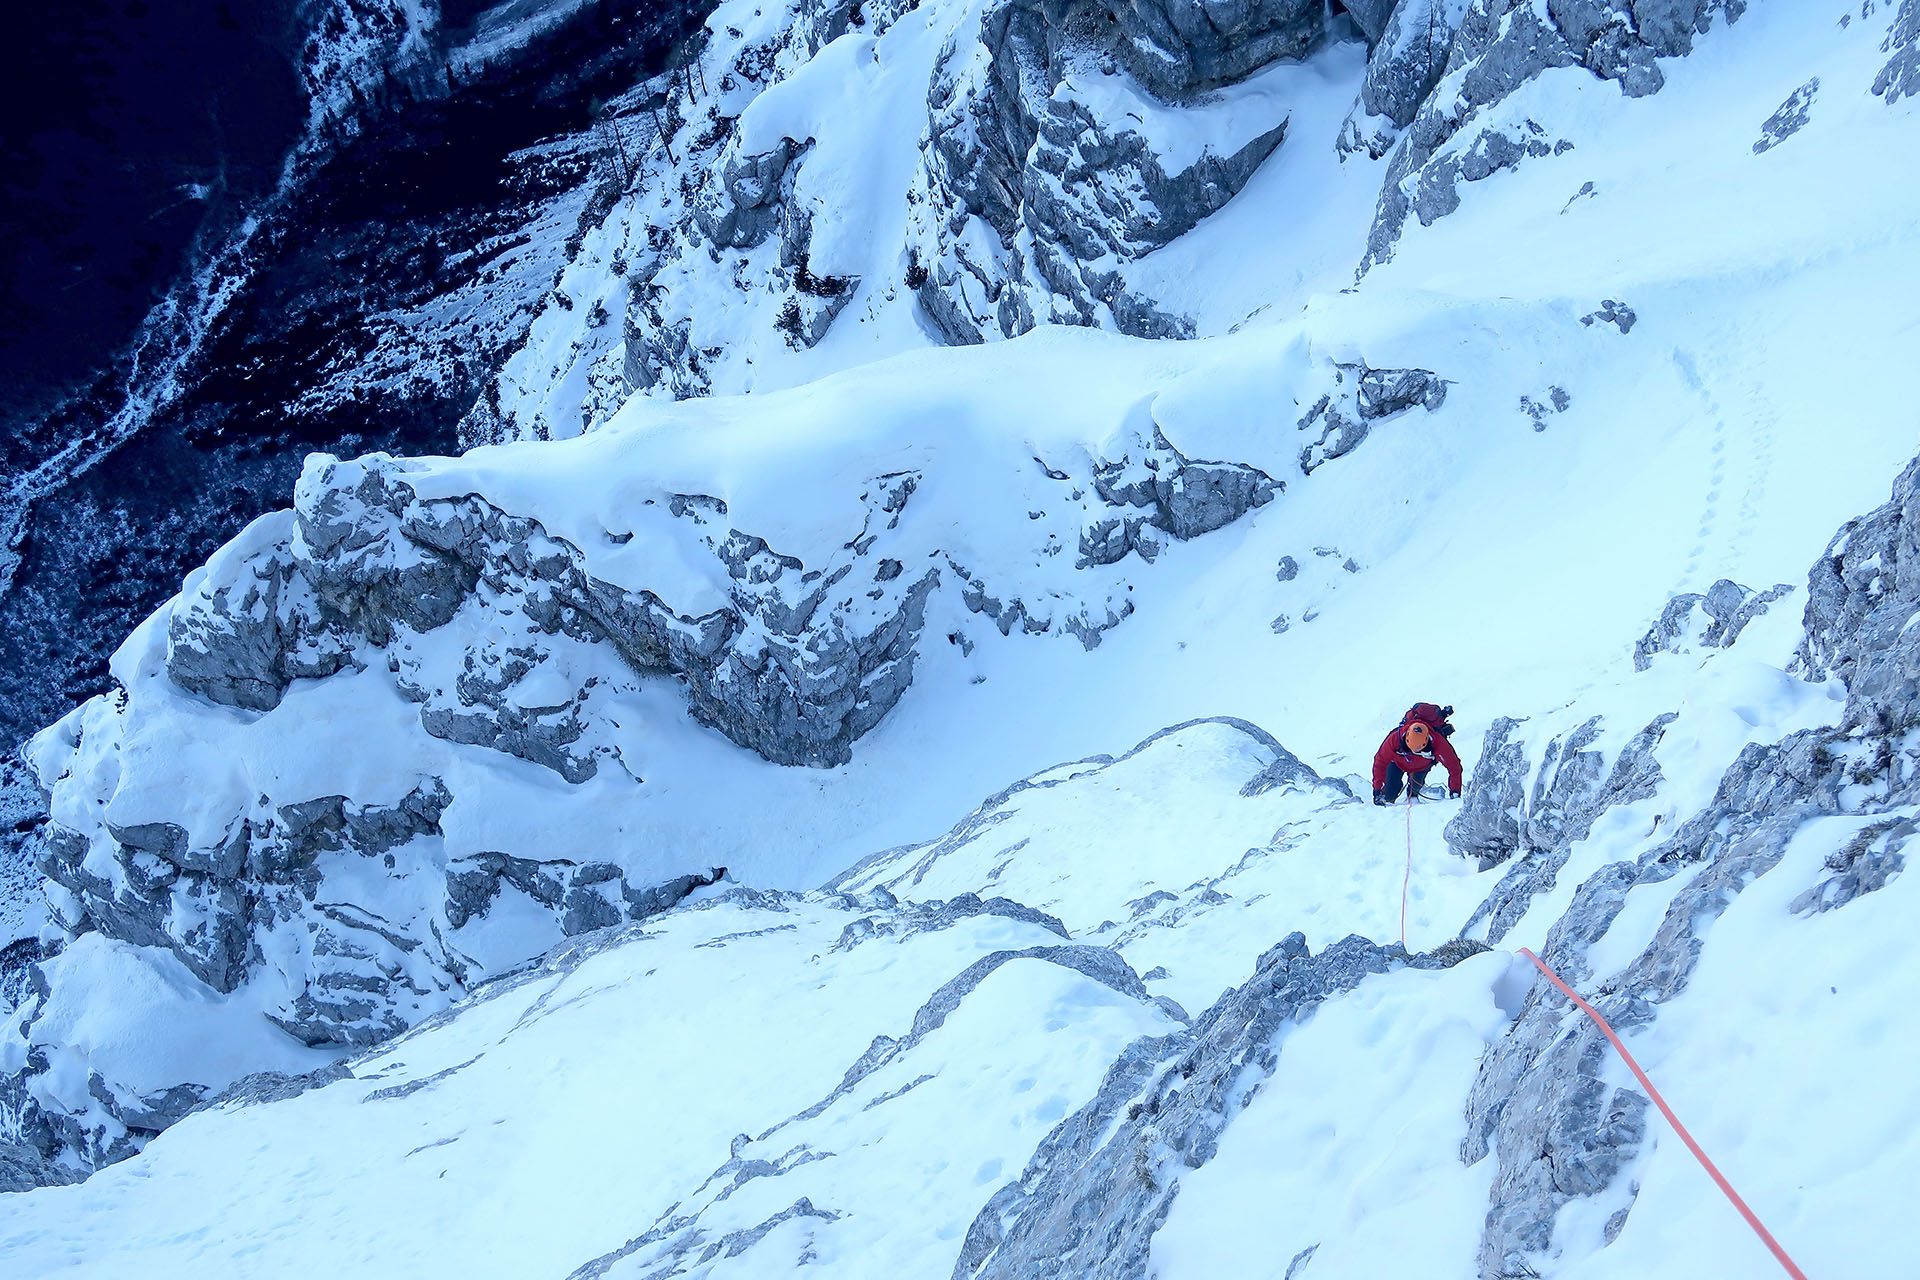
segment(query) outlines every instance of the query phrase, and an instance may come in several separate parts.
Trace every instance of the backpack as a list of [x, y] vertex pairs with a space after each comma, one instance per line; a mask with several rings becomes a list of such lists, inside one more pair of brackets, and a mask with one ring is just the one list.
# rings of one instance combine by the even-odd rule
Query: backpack
[[1416, 720], [1425, 723], [1438, 734], [1450, 737], [1454, 728], [1448, 721], [1453, 711], [1451, 706], [1441, 706], [1428, 702], [1421, 702], [1413, 705], [1402, 718], [1401, 724], [1403, 728]]

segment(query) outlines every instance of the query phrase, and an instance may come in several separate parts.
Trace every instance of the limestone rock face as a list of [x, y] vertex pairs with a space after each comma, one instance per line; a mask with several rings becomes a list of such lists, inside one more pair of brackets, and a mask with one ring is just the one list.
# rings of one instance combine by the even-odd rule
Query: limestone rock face
[[1407, 0], [1397, 8], [1373, 54], [1361, 105], [1368, 120], [1353, 119], [1344, 145], [1382, 155], [1393, 150], [1360, 272], [1390, 257], [1409, 216], [1427, 225], [1458, 208], [1460, 188], [1535, 157], [1559, 153], [1569, 146], [1532, 121], [1504, 116], [1497, 108], [1515, 90], [1549, 69], [1577, 67], [1619, 84], [1629, 98], [1656, 93], [1665, 83], [1656, 58], [1684, 56], [1719, 16], [1736, 21], [1745, 10], [1744, 0], [1681, 0], [1655, 5], [1624, 0]]
[[[1286, 141], [1293, 122], [1283, 73], [1341, 41], [1366, 43], [1365, 79], [1336, 147], [1388, 160], [1358, 273], [1391, 257], [1409, 218], [1427, 225], [1456, 211], [1467, 186], [1573, 145], [1507, 105], [1514, 92], [1549, 70], [1573, 70], [1617, 83], [1628, 97], [1656, 93], [1665, 81], [1657, 59], [1683, 56], [1717, 20], [1738, 20], [1745, 0], [1364, 0], [1337, 10], [1306, 0], [1160, 0], [1124, 5], [1105, 0], [995, 0], [949, 32], [928, 76], [919, 163], [904, 191], [903, 285], [917, 303], [916, 316], [943, 342], [959, 345], [1009, 338], [1049, 323], [1102, 327], [1145, 338], [1192, 338], [1198, 330], [1144, 262], [1224, 208]], [[673, 225], [651, 228], [648, 254], [631, 279], [622, 355], [599, 366], [589, 422], [601, 422], [621, 389], [665, 388], [678, 398], [706, 394], [726, 349], [696, 335], [713, 284], [775, 299], [772, 326], [797, 351], [818, 346], [858, 297], [866, 312], [894, 293], [887, 269], [838, 262], [840, 289], [811, 287], [837, 278], [808, 264], [812, 224], [848, 181], [819, 157], [815, 124], [787, 120], [785, 138], [754, 129], [750, 145], [729, 116], [686, 145], [686, 206]], [[869, 4], [805, 3], [787, 33], [734, 68], [774, 92], [842, 35], [883, 37], [912, 6], [905, 0]], [[1882, 91], [1899, 95], [1909, 14], [1897, 25]], [[1775, 143], [1804, 120], [1812, 86], [1763, 128]], [[746, 253], [778, 237], [778, 264]]]
[[1286, 137], [1287, 117], [1250, 121], [1240, 112], [1224, 150], [1175, 143], [1167, 122], [1220, 110], [1219, 91], [1276, 62], [1304, 59], [1324, 38], [1323, 7], [1289, 0], [1202, 7], [1183, 0], [1161, 5], [1043, 4], [1028, 0], [1004, 0], [988, 8], [977, 43], [955, 39], [943, 49], [928, 92], [929, 130], [923, 150], [924, 212], [916, 212], [909, 248], [924, 276], [916, 286], [922, 309], [949, 343], [1017, 335], [1040, 321], [1109, 325], [1139, 337], [1189, 337], [1191, 327], [1125, 287], [1120, 268], [1179, 237], [1230, 200]]
[[1873, 82], [1872, 91], [1891, 105], [1903, 98], [1920, 94], [1920, 0], [1903, 0], [1884, 48], [1892, 55]]
[[1465, 0], [1403, 0], [1394, 6], [1368, 64], [1361, 100], [1366, 115], [1385, 117], [1395, 129], [1406, 129], [1446, 69], [1454, 38], [1467, 7]]
[[1350, 990], [1366, 977], [1400, 967], [1442, 969], [1483, 949], [1469, 944], [1432, 955], [1414, 955], [1354, 935], [1313, 955], [1296, 932], [1261, 957], [1249, 982], [1227, 993], [1186, 1031], [1134, 1043], [1112, 1066], [1096, 1097], [1054, 1129], [1020, 1177], [995, 1193], [970, 1227], [954, 1270], [954, 1279], [1095, 1276], [1145, 1277], [1152, 1238], [1179, 1192], [1179, 1176], [1211, 1160], [1231, 1115], [1278, 1063], [1271, 1043], [1281, 1025]]
[[[836, 764], [846, 760], [850, 743], [884, 715], [911, 681], [912, 647], [936, 572], [884, 582], [869, 628], [848, 626], [852, 592], [818, 616], [859, 555], [814, 572], [725, 523], [725, 504], [698, 494], [675, 498], [676, 515], [698, 527], [736, 585], [729, 606], [694, 618], [676, 612], [650, 591], [627, 591], [588, 575], [577, 549], [547, 536], [535, 520], [510, 515], [482, 499], [421, 501], [390, 462], [325, 463], [312, 470], [298, 491], [292, 529], [243, 563], [221, 564], [169, 623], [167, 670], [175, 683], [230, 706], [270, 710], [291, 680], [365, 664], [368, 648], [386, 648], [400, 634], [441, 629], [480, 589], [510, 599], [550, 635], [608, 646], [637, 671], [675, 671], [687, 680], [696, 716], [781, 764]], [[498, 749], [548, 766], [573, 783], [592, 776], [598, 765], [579, 743], [590, 685], [555, 691], [539, 676], [552, 651], [537, 635], [517, 644], [493, 644], [465, 654], [457, 674], [421, 668], [403, 654], [393, 655], [404, 694], [423, 704], [422, 725], [436, 737]], [[910, 474], [884, 478], [875, 506], [896, 514], [918, 481]]]
[[694, 221], [717, 249], [750, 248], [762, 243], [780, 224], [782, 183], [789, 183], [789, 167], [798, 149], [791, 140], [782, 139], [773, 150], [753, 155], [736, 155], [726, 160], [717, 188], [711, 189], [694, 208]]
[[1832, 674], [1845, 682], [1848, 690], [1847, 722], [1850, 727], [1873, 726], [1882, 730], [1907, 728], [1920, 701], [1920, 639], [1907, 624], [1920, 606], [1920, 464], [1910, 464], [1895, 481], [1890, 502], [1841, 527], [1810, 575], [1804, 619], [1806, 635], [1799, 657], [1809, 678]]
[[1793, 591], [1791, 584], [1779, 584], [1764, 592], [1755, 593], [1751, 589], [1727, 579], [1719, 579], [1704, 593], [1683, 593], [1670, 600], [1659, 617], [1635, 646], [1634, 663], [1637, 670], [1648, 670], [1658, 653], [1679, 653], [1696, 644], [1704, 648], [1729, 648], [1748, 624], [1772, 604]]
[[1363, 363], [1334, 364], [1332, 390], [1318, 398], [1297, 423], [1300, 432], [1314, 433], [1301, 448], [1300, 463], [1303, 473], [1310, 474], [1319, 467], [1351, 452], [1364, 441], [1376, 422], [1418, 405], [1432, 413], [1446, 401], [1447, 382], [1428, 369], [1371, 369]]
[[[1872, 815], [1911, 804], [1916, 793], [1908, 731], [1916, 690], [1911, 622], [1920, 612], [1910, 518], [1920, 477], [1918, 462], [1901, 473], [1888, 504], [1844, 526], [1810, 573], [1801, 663], [1810, 679], [1834, 674], [1848, 685], [1847, 713], [1841, 727], [1795, 732], [1777, 743], [1748, 745], [1721, 777], [1711, 802], [1634, 860], [1608, 864], [1582, 882], [1549, 933], [1541, 956], [1567, 981], [1598, 992], [1594, 1004], [1616, 1029], [1645, 1025], [1686, 985], [1714, 921], [1744, 889], [1779, 865], [1789, 845], [1810, 823], [1836, 815], [1865, 815], [1848, 843], [1825, 860], [1826, 875], [1794, 897], [1790, 909], [1805, 916], [1839, 908], [1902, 874], [1913, 823], [1897, 814], [1871, 821]], [[1509, 1274], [1549, 1243], [1561, 1207], [1611, 1187], [1645, 1139], [1647, 1100], [1636, 1091], [1602, 1082], [1609, 1050], [1591, 1022], [1568, 1018], [1568, 1002], [1545, 983], [1534, 984], [1512, 1030], [1489, 1048], [1470, 1096], [1462, 1160], [1499, 1159], [1479, 1255], [1482, 1276]], [[1509, 720], [1492, 729], [1462, 812], [1448, 827], [1448, 840], [1463, 852], [1518, 850], [1513, 866], [1464, 931], [1496, 943], [1555, 876], [1607, 806], [1654, 794], [1661, 777], [1654, 754], [1673, 714], [1658, 719], [1626, 744], [1603, 783], [1582, 744], [1592, 726], [1548, 745], [1529, 798], [1522, 803], [1522, 782], [1532, 768]], [[1635, 890], [1687, 875], [1646, 947], [1618, 973], [1596, 972], [1588, 948], [1605, 936]], [[1768, 598], [1724, 580], [1703, 596], [1675, 600], [1680, 615], [1703, 611], [1725, 644]], [[1632, 1208], [1631, 1189], [1605, 1231], [1610, 1240]]]
[[0, 1142], [0, 1193], [29, 1191], [38, 1187], [67, 1185], [80, 1180], [78, 1175], [45, 1158], [35, 1147], [16, 1142]]

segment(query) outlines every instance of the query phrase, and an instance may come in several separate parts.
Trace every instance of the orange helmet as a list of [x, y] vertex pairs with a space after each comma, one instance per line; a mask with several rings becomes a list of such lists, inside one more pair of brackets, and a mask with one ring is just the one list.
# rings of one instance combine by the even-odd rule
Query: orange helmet
[[1408, 747], [1415, 752], [1425, 751], [1429, 743], [1431, 734], [1427, 725], [1423, 722], [1415, 721], [1409, 725], [1406, 731], [1405, 738]]

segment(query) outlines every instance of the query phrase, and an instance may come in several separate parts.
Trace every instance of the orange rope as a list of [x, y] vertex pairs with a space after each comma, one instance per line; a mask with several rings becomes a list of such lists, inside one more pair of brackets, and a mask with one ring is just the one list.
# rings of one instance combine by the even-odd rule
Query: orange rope
[[1598, 1011], [1569, 986], [1531, 950], [1523, 947], [1518, 952], [1530, 960], [1552, 984], [1571, 999], [1598, 1027], [1620, 1055], [1632, 1073], [1694, 1156], [1787, 1272], [1795, 1280], [1806, 1280], [1805, 1274], [1792, 1260], [1689, 1133], [1611, 1027]]

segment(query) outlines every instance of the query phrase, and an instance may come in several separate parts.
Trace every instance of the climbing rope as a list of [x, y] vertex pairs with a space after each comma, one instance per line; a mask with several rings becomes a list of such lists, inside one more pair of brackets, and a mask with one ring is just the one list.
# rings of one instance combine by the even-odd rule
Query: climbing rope
[[1400, 943], [1404, 952], [1406, 948], [1406, 917], [1408, 893], [1410, 883], [1412, 850], [1411, 829], [1411, 816], [1413, 804], [1413, 789], [1410, 778], [1406, 802], [1406, 862], [1401, 899], [1400, 924]]
[[1552, 984], [1573, 1001], [1597, 1026], [1610, 1042], [1686, 1146], [1787, 1272], [1795, 1280], [1806, 1280], [1806, 1276], [1730, 1184], [1683, 1125], [1612, 1028], [1597, 1010], [1571, 988], [1534, 951], [1523, 947], [1518, 952], [1530, 960]]

